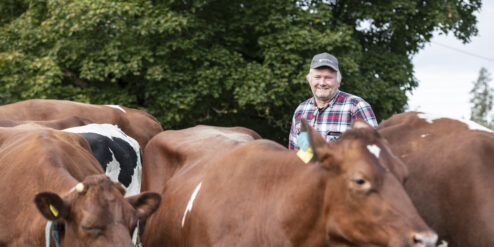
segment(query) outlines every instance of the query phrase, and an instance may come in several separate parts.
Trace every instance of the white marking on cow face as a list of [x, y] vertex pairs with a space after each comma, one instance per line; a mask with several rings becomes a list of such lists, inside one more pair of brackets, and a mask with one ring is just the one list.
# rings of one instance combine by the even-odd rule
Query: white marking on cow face
[[200, 188], [201, 188], [202, 182], [195, 188], [195, 189], [189, 200], [189, 201], [185, 210], [184, 213], [182, 221], [182, 227], [183, 229], [184, 225], [187, 213], [191, 211], [193, 204], [194, 201]]
[[367, 149], [379, 159], [380, 152], [381, 150], [377, 145], [373, 144], [374, 145], [367, 145]]
[[421, 138], [424, 138], [430, 134], [423, 134], [422, 133]]
[[120, 106], [118, 105], [105, 105], [105, 106], [118, 109], [125, 113], [127, 112]]
[[437, 120], [443, 118], [459, 121], [467, 125], [467, 127], [471, 130], [479, 130], [489, 132], [494, 132], [494, 131], [491, 130], [481, 125], [469, 120], [462, 119], [432, 114], [424, 113], [421, 113], [417, 114], [417, 117], [421, 118], [432, 124], [434, 120]]

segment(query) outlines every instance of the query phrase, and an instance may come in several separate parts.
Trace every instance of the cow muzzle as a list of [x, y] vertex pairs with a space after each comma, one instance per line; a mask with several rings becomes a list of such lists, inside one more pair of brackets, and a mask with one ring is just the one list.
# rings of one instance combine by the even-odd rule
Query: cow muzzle
[[423, 232], [413, 233], [411, 236], [410, 242], [410, 246], [415, 247], [435, 247], [438, 239], [438, 235], [433, 232], [427, 231], [428, 232]]

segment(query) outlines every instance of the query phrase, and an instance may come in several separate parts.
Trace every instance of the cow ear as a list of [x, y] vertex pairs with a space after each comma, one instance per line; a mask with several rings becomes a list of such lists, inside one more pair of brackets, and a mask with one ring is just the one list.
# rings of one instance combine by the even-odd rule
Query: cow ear
[[331, 168], [336, 162], [336, 155], [337, 149], [329, 147], [334, 145], [327, 142], [319, 133], [319, 132], [314, 129], [309, 125], [305, 119], [301, 119], [301, 131], [307, 130], [308, 135], [309, 143], [313, 153], [313, 157], [311, 162], [319, 162], [323, 167], [327, 168]]
[[140, 220], [144, 220], [148, 217], [153, 213], [154, 213], [160, 204], [161, 200], [161, 196], [157, 193], [153, 192], [144, 192], [137, 195], [129, 197], [126, 198], [131, 205], [136, 209], [138, 218]]
[[119, 182], [115, 182], [117, 181], [113, 182], [113, 183], [118, 190], [122, 195], [125, 195], [126, 191], [125, 187]]
[[61, 219], [65, 219], [69, 213], [69, 207], [67, 203], [65, 203], [63, 199], [56, 194], [51, 192], [42, 192], [35, 195], [34, 202], [40, 212], [45, 218], [49, 220], [54, 221]]

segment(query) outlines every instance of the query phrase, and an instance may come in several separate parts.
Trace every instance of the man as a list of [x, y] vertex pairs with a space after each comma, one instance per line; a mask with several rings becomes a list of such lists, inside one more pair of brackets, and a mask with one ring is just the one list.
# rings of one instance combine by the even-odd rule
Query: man
[[310, 66], [310, 71], [306, 78], [311, 88], [313, 96], [299, 105], [295, 111], [292, 121], [289, 138], [289, 149], [300, 150], [297, 138], [300, 132], [300, 122], [302, 118], [307, 119], [308, 123], [314, 128], [329, 142], [336, 140], [341, 134], [350, 128], [351, 121], [354, 119], [363, 119], [376, 129], [377, 123], [373, 110], [370, 105], [360, 97], [338, 90], [342, 79], [337, 60], [333, 55], [325, 52], [314, 56]]

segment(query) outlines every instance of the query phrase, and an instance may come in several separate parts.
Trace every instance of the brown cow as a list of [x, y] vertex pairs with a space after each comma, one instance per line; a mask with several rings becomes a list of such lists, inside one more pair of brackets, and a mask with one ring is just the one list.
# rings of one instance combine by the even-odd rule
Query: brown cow
[[[173, 175], [178, 170], [186, 164], [191, 165], [202, 161], [204, 158], [209, 159], [208, 155], [212, 153], [220, 147], [230, 147], [250, 141], [261, 138], [259, 134], [252, 130], [241, 127], [218, 127], [199, 125], [188, 129], [178, 130], [169, 130], [162, 132], [151, 139], [144, 152], [143, 160], [142, 191], [151, 191], [161, 193], [166, 183]], [[189, 151], [194, 149], [194, 153]]]
[[394, 115], [389, 119], [382, 122], [378, 128], [379, 133], [389, 141], [392, 151], [404, 161], [409, 171], [409, 178], [405, 184], [405, 188], [422, 217], [432, 228], [438, 232], [439, 238], [449, 243], [449, 247], [482, 246], [494, 246], [494, 136], [491, 130], [469, 121], [461, 121], [434, 115], [415, 112], [408, 112]]
[[60, 130], [68, 128], [81, 126], [86, 125], [92, 123], [92, 122], [87, 119], [82, 118], [77, 116], [71, 116], [66, 118], [53, 120], [41, 121], [19, 121], [3, 119], [0, 119], [0, 127], [13, 127], [19, 125], [30, 123], [36, 124], [38, 125], [56, 129]]
[[107, 123], [116, 125], [127, 134], [138, 141], [142, 149], [153, 136], [162, 131], [161, 125], [156, 119], [146, 112], [122, 106], [110, 105], [95, 105], [69, 101], [63, 100], [54, 100], [32, 99], [11, 104], [0, 106], [0, 119], [5, 119], [19, 121], [32, 120], [37, 121], [41, 121], [61, 119], [71, 116], [76, 116], [87, 119], [93, 123]]
[[[59, 234], [61, 246], [133, 246], [131, 235], [138, 219], [145, 219], [158, 207], [160, 200], [159, 194], [151, 192], [143, 193], [127, 198], [123, 197], [123, 187], [105, 176], [99, 163], [92, 155], [88, 144], [84, 138], [76, 134], [33, 125], [21, 125], [13, 128], [0, 128], [0, 189], [0, 246], [45, 246], [45, 227], [48, 223], [47, 219], [53, 222], [53, 230]], [[51, 246], [55, 246], [55, 242], [51, 239]]]
[[[382, 246], [395, 247], [412, 246], [417, 247], [434, 246], [437, 237], [425, 224], [417, 213], [398, 179], [389, 172], [391, 166], [404, 166], [393, 162], [400, 160], [395, 159], [375, 130], [363, 121], [354, 121], [352, 129], [348, 131], [336, 142], [327, 144], [315, 129], [309, 128], [309, 141], [314, 152], [312, 163], [306, 164], [298, 158], [295, 152], [269, 140], [254, 140], [241, 145], [230, 145], [222, 140], [229, 138], [222, 135], [211, 136], [202, 140], [192, 135], [177, 136], [163, 141], [172, 146], [182, 143], [198, 142], [191, 146], [208, 148], [206, 152], [196, 149], [184, 150], [184, 162], [187, 163], [188, 154], [195, 156], [197, 152], [205, 157], [191, 164], [182, 165], [165, 185], [163, 202], [157, 212], [149, 218], [142, 236], [144, 246], [334, 246]], [[173, 158], [161, 166], [175, 166]], [[302, 123], [307, 129], [307, 122]]]

